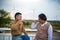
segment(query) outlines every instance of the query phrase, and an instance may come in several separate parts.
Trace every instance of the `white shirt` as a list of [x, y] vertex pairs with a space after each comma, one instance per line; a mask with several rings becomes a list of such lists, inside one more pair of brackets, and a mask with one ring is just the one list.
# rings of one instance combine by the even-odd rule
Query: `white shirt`
[[[52, 36], [53, 30], [52, 29], [52, 25], [50, 25], [48, 29], [48, 40], [52, 40]], [[32, 29], [35, 29], [37, 25], [37, 24], [33, 22], [31, 26]], [[40, 26], [43, 26], [49, 22], [45, 22], [45, 23]]]

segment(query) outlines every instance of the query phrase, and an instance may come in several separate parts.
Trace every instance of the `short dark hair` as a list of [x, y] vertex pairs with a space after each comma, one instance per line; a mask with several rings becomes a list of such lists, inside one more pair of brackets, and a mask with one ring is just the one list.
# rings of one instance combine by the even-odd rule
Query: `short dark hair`
[[41, 13], [41, 15], [40, 13], [38, 17], [41, 19], [46, 21], [47, 19], [47, 18], [45, 14]]
[[18, 12], [15, 14], [15, 20], [17, 15], [22, 15], [22, 14]]

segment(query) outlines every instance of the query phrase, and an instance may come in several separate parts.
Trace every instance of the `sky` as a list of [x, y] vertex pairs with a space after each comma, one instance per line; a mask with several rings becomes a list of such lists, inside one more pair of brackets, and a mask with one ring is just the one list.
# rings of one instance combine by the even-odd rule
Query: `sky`
[[47, 17], [48, 20], [60, 20], [60, 0], [0, 0], [0, 9], [3, 9], [9, 12], [10, 12], [11, 15], [10, 15], [13, 20], [14, 18], [14, 16], [16, 12], [18, 12], [22, 13], [23, 20], [24, 19], [28, 20], [32, 20], [36, 19], [34, 20], [38, 19], [38, 15], [42, 13], [44, 13]]

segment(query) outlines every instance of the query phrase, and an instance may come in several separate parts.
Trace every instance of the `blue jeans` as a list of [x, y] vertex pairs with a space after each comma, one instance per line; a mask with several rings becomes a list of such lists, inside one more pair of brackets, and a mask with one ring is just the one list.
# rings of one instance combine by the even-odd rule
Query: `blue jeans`
[[12, 38], [12, 40], [30, 40], [30, 37], [27, 35], [13, 35]]
[[30, 40], [30, 37], [27, 35], [23, 35], [21, 36], [23, 40]]
[[22, 40], [21, 35], [12, 35], [12, 40]]

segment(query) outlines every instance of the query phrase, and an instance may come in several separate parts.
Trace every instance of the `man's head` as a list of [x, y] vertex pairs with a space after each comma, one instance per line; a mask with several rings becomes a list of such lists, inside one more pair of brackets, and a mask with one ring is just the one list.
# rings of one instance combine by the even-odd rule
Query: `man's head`
[[40, 14], [39, 14], [38, 18], [40, 23], [44, 23], [47, 19], [46, 15], [42, 13]]
[[21, 20], [22, 18], [22, 14], [18, 12], [15, 14], [15, 19], [17, 20]]

